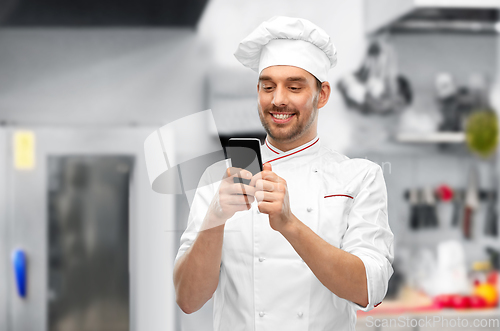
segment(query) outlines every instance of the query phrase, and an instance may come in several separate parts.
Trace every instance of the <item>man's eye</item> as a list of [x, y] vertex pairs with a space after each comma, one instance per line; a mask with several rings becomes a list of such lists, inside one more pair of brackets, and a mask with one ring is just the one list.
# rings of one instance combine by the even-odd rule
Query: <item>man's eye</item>
[[294, 91], [298, 91], [302, 88], [296, 87], [290, 87], [290, 90]]
[[266, 91], [270, 91], [273, 87], [265, 86], [262, 88]]

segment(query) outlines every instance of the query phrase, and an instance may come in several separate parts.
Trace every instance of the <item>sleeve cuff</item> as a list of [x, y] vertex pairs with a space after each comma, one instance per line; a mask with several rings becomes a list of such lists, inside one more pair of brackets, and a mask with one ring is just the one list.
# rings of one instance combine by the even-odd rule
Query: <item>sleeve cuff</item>
[[393, 272], [392, 266], [388, 261], [382, 266], [370, 257], [365, 255], [360, 255], [354, 254], [361, 259], [365, 267], [367, 283], [368, 299], [369, 304], [365, 307], [350, 301], [351, 304], [355, 311], [361, 310], [362, 311], [367, 312], [378, 306], [382, 301], [386, 294], [388, 285], [388, 281]]

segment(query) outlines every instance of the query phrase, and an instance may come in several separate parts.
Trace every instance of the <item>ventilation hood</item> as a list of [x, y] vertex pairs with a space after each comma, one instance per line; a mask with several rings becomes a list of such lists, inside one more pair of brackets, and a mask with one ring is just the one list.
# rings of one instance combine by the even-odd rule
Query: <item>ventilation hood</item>
[[208, 0], [75, 0], [0, 0], [0, 25], [10, 27], [143, 27], [195, 27], [201, 15]]
[[365, 0], [365, 30], [368, 34], [372, 34], [384, 29], [400, 32], [431, 31], [429, 32], [440, 31], [460, 32], [473, 33], [498, 33], [500, 28], [499, 19], [500, 0], [412, 0]]

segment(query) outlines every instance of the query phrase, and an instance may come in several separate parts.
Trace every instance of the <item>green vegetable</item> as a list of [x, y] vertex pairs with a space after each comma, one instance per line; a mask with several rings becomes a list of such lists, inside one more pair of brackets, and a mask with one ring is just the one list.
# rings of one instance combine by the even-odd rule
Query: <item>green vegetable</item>
[[486, 158], [495, 152], [498, 141], [498, 119], [496, 113], [491, 110], [486, 109], [480, 110], [474, 112], [468, 117], [466, 125], [466, 141], [469, 149], [483, 157]]

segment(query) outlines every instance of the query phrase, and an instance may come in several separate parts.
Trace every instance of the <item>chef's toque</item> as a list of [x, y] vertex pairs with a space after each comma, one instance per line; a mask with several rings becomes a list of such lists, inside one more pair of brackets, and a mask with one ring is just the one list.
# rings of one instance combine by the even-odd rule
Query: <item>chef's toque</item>
[[280, 16], [276, 16], [262, 23], [249, 35], [241, 41], [234, 55], [243, 65], [250, 68], [260, 74], [267, 67], [279, 65], [287, 65], [302, 68], [310, 73], [322, 82], [326, 81], [329, 69], [335, 67], [337, 60], [337, 55], [335, 47], [331, 39], [325, 31], [309, 21], [301, 18], [295, 18]]

